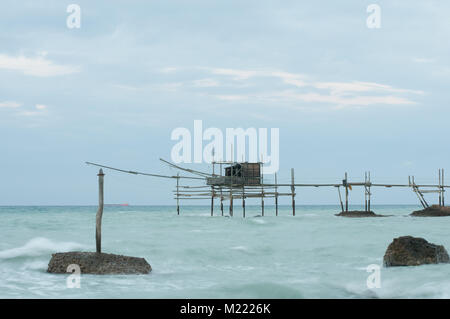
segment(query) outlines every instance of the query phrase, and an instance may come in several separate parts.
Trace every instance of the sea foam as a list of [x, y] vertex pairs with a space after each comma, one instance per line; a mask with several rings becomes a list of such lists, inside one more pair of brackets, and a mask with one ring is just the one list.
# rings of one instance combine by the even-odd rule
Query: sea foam
[[85, 246], [79, 243], [71, 242], [56, 242], [46, 238], [42, 237], [37, 237], [28, 241], [25, 245], [18, 247], [0, 251], [0, 259], [9, 259], [21, 257], [33, 257], [56, 252], [60, 251], [61, 252], [77, 249], [83, 248]]

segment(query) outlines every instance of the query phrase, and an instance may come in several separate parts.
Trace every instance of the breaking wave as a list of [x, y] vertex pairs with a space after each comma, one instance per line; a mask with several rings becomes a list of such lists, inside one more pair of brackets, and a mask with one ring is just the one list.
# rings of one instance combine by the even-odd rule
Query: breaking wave
[[37, 237], [28, 241], [25, 245], [18, 247], [0, 251], [0, 259], [9, 259], [23, 257], [34, 257], [59, 251], [66, 251], [83, 248], [85, 246], [79, 243], [71, 242], [55, 242], [49, 239], [42, 237]]

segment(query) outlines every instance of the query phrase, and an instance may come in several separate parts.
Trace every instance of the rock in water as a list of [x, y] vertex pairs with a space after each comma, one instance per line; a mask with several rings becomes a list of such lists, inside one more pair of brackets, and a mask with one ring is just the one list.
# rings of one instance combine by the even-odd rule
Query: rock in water
[[47, 272], [52, 273], [67, 273], [67, 267], [72, 264], [80, 265], [81, 274], [148, 274], [152, 269], [145, 259], [143, 258], [132, 257], [105, 253], [85, 252], [66, 252], [64, 253], [57, 253], [53, 254], [48, 266]]
[[399, 266], [414, 266], [426, 264], [449, 263], [449, 256], [443, 245], [436, 245], [428, 242], [424, 239], [410, 236], [402, 236], [404, 237], [395, 238], [391, 244], [388, 247], [384, 256], [384, 264], [386, 267]]
[[415, 211], [409, 215], [419, 217], [441, 217], [450, 216], [450, 207], [446, 206], [433, 205], [430, 207], [428, 207], [422, 210], [416, 211]]
[[372, 211], [351, 211], [345, 212], [345, 211], [338, 214], [334, 214], [337, 216], [348, 217], [387, 217], [387, 215], [380, 215], [376, 214]]

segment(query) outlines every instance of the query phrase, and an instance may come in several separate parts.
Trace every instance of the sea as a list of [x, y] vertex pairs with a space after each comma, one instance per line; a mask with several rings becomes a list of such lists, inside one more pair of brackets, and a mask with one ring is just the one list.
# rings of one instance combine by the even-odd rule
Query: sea
[[[216, 206], [213, 217], [208, 206], [182, 206], [179, 216], [174, 206], [151, 206], [105, 207], [102, 228], [103, 252], [146, 258], [153, 268], [149, 275], [97, 275], [81, 274], [75, 286], [69, 274], [51, 274], [46, 271], [52, 253], [74, 251], [95, 251], [95, 217], [97, 208], [93, 206], [0, 207], [0, 298], [339, 298], [450, 298], [450, 264], [427, 265], [412, 267], [383, 268], [383, 255], [394, 238], [407, 235], [420, 237], [450, 249], [450, 217], [421, 218], [408, 216], [419, 206], [373, 206], [375, 213], [393, 216], [382, 218], [349, 218], [334, 216], [341, 208], [337, 206], [297, 206], [294, 217], [290, 206], [280, 206], [278, 217], [273, 206], [266, 206], [264, 217], [259, 206], [247, 206], [245, 218], [236, 206], [233, 217], [228, 216], [228, 207], [224, 211], [224, 217]], [[350, 209], [361, 209], [355, 206]]]

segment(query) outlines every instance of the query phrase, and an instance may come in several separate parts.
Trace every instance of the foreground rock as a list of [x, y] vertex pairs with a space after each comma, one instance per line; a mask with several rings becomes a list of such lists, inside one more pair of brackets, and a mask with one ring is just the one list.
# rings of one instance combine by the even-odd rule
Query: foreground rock
[[349, 211], [347, 212], [342, 212], [338, 214], [334, 214], [337, 216], [348, 217], [389, 217], [386, 215], [380, 215], [376, 214], [372, 211]]
[[432, 206], [422, 210], [416, 211], [410, 214], [411, 216], [422, 217], [441, 217], [450, 216], [450, 207], [446, 206], [432, 205]]
[[151, 267], [144, 258], [132, 257], [112, 254], [89, 252], [67, 252], [65, 253], [57, 253], [53, 254], [48, 266], [47, 272], [52, 273], [67, 273], [67, 267], [72, 264], [76, 264], [80, 266], [81, 274], [147, 274], [152, 270]]
[[392, 243], [388, 247], [384, 257], [384, 264], [386, 267], [399, 266], [414, 266], [426, 264], [449, 263], [449, 256], [445, 248], [441, 245], [436, 245], [428, 242], [424, 239], [410, 236], [402, 236], [404, 237], [395, 238]]

